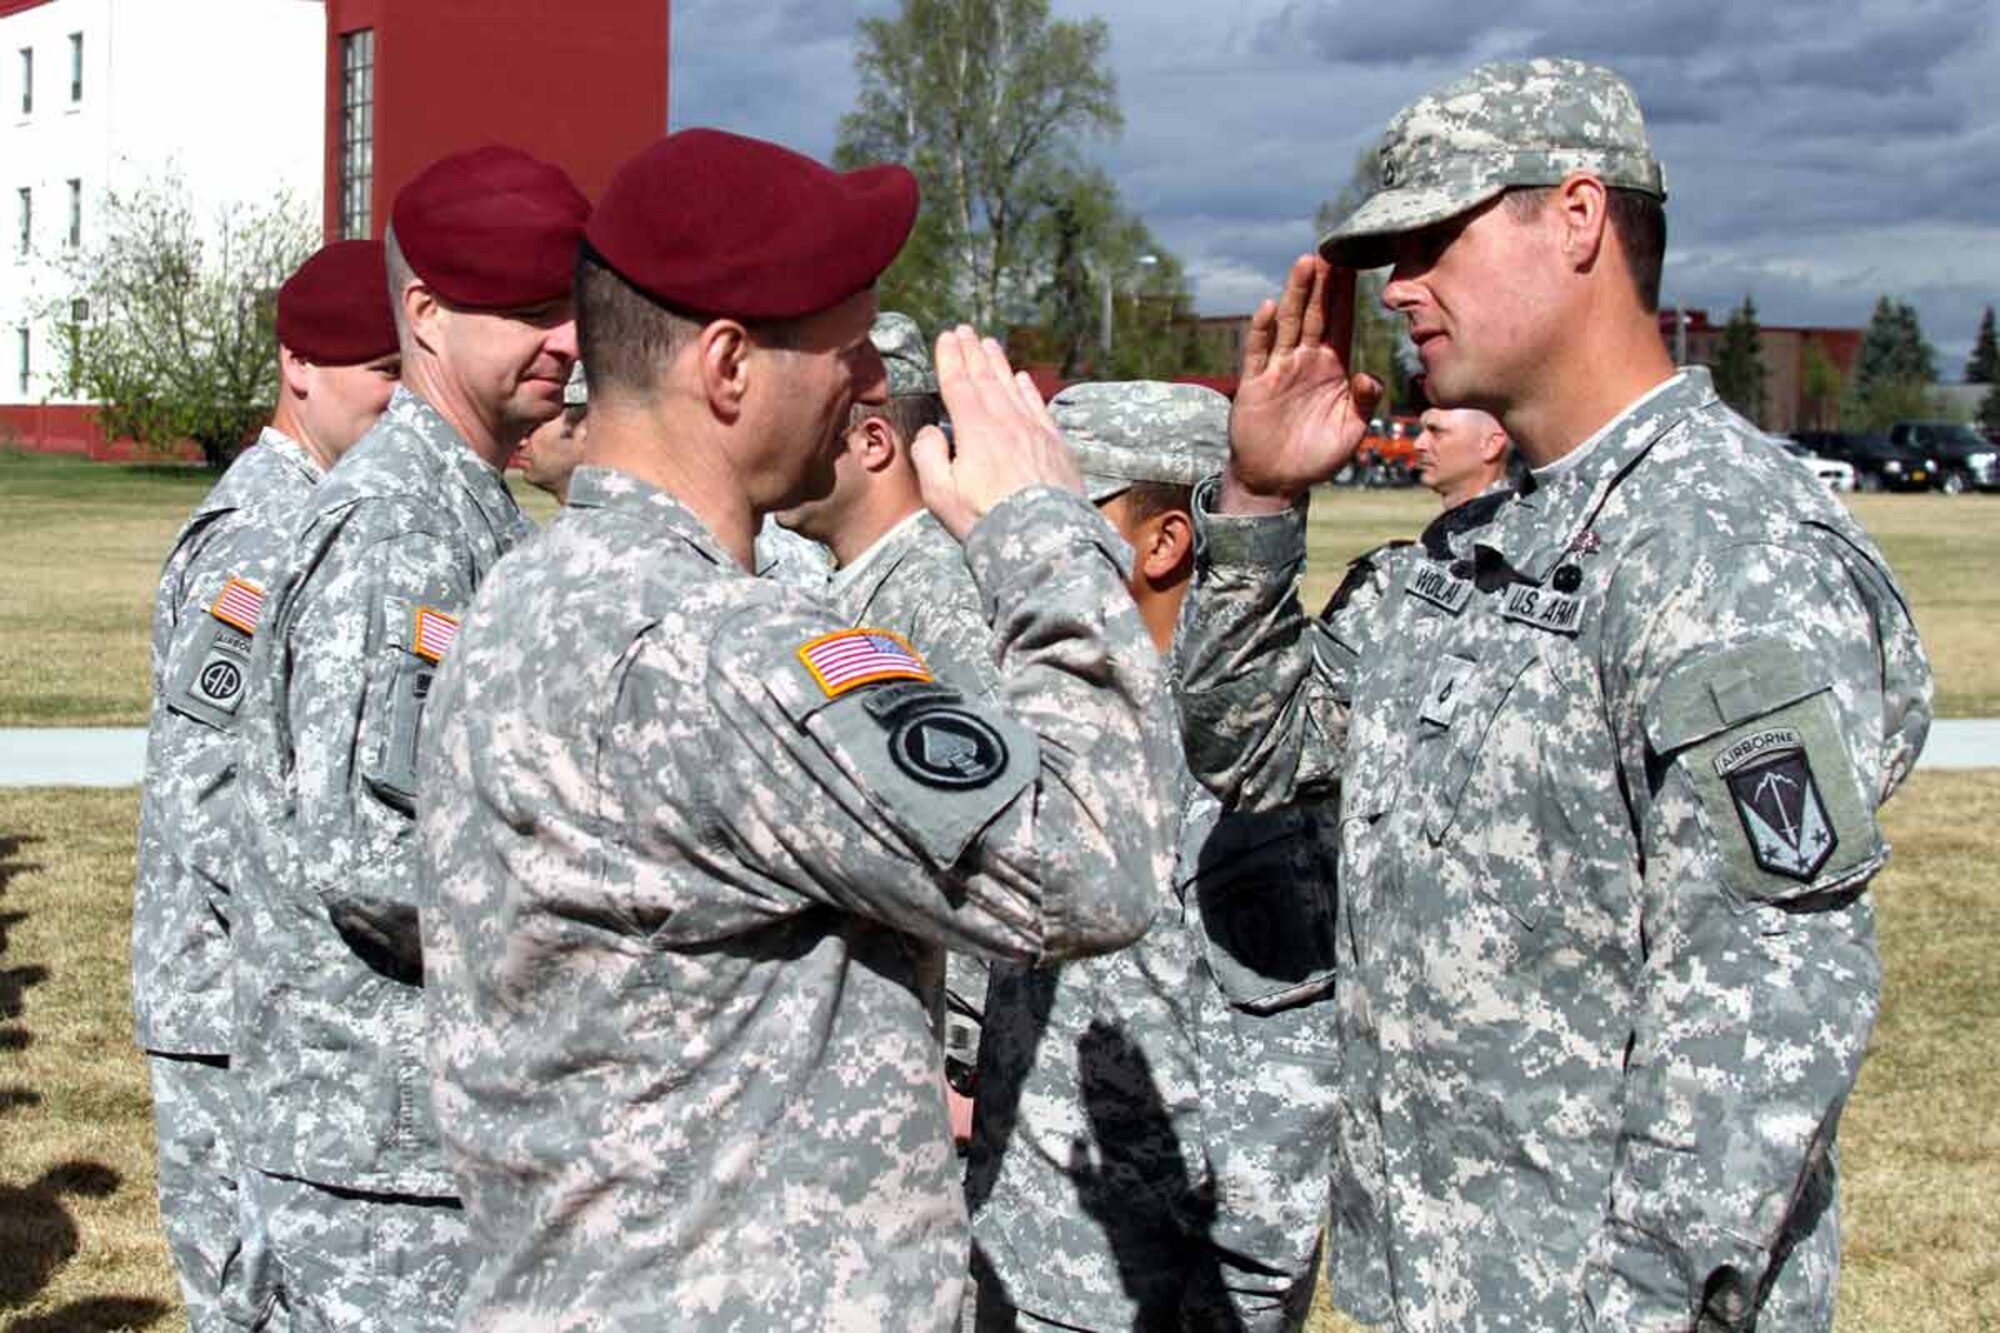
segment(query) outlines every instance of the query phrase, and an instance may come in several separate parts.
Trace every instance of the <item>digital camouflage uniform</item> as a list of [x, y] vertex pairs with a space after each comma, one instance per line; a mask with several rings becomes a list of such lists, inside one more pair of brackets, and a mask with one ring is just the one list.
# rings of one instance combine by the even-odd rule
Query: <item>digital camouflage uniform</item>
[[[1143, 939], [1114, 955], [1048, 966], [996, 963], [989, 995], [968, 1187], [974, 1229], [980, 1329], [1028, 1325], [1086, 1329], [1281, 1329], [1296, 1325], [1308, 1300], [1325, 1202], [1337, 1064], [1326, 1000], [1332, 984], [1334, 867], [1329, 823], [1307, 810], [1228, 817], [1179, 762], [1175, 870], [1156, 884], [1161, 912]], [[1140, 383], [1073, 385], [1051, 403], [1056, 420], [1078, 453], [1088, 493], [1101, 504], [1141, 480], [1190, 485], [1226, 460], [1227, 401], [1206, 388]]]
[[1929, 720], [1930, 673], [1900, 590], [1870, 540], [1815, 478], [1722, 404], [1699, 368], [1673, 377], [1500, 510], [1466, 557], [1401, 561], [1346, 701], [1310, 648], [1292, 586], [1305, 557], [1305, 507], [1262, 519], [1200, 513], [1199, 618], [1189, 624], [1180, 694], [1190, 762], [1205, 782], [1241, 809], [1341, 797], [1338, 1030], [1343, 1069], [1330, 1248], [1335, 1300], [1363, 1320], [1418, 1330], [1587, 1327], [1815, 1329], [1829, 1327], [1838, 1254], [1834, 1132], [1873, 1021], [1879, 978], [1866, 885], [1887, 854], [1874, 812], [1914, 762]]
[[179, 533], [164, 568], [155, 601], [152, 634], [153, 695], [134, 894], [132, 953], [136, 1040], [148, 1052], [155, 1107], [161, 1214], [192, 1327], [201, 1333], [219, 1324], [223, 1277], [238, 1249], [235, 1116], [228, 1058], [232, 1043], [229, 923], [232, 915], [234, 730], [262, 595], [289, 546], [290, 528], [323, 472], [301, 444], [267, 428], [203, 499]]
[[[928, 511], [920, 508], [833, 574], [826, 597], [846, 623], [896, 630], [918, 647], [938, 679], [986, 703], [999, 701], [999, 676], [983, 599], [973, 580], [961, 546]], [[965, 1092], [975, 1069], [988, 977], [986, 960], [972, 955], [951, 952], [943, 959], [943, 1038], [949, 1076]], [[883, 360], [891, 399], [939, 393], [934, 369], [918, 326], [907, 315], [885, 311], [876, 317], [869, 336]]]
[[793, 588], [816, 597], [825, 597], [833, 571], [833, 556], [822, 544], [784, 528], [767, 514], [755, 538], [753, 557], [756, 574], [782, 586]]
[[438, 1107], [481, 1257], [463, 1311], [466, 1329], [950, 1328], [962, 1288], [968, 1236], [929, 1015], [916, 992], [916, 939], [996, 956], [1051, 958], [1122, 946], [1144, 929], [1168, 855], [1167, 744], [1144, 715], [1160, 688], [1160, 665], [1121, 585], [1122, 542], [1075, 496], [1039, 487], [998, 504], [969, 535], [966, 558], [995, 609], [1005, 713], [928, 682], [919, 658], [885, 635], [848, 630], [823, 606], [745, 574], [689, 508], [627, 474], [582, 468], [566, 510], [483, 588], [439, 685], [437, 724], [425, 740], [422, 842], [439, 904], [424, 914]]
[[504, 482], [421, 397], [399, 387], [380, 421], [315, 493], [265, 607], [242, 724], [244, 842], [237, 966], [237, 1063], [255, 1114], [245, 1139], [253, 1213], [269, 1223], [252, 1282], [282, 1288], [294, 1327], [448, 1327], [462, 1280], [464, 1223], [439, 1143], [423, 1050], [422, 968], [416, 924], [415, 751], [432, 677], [478, 581], [529, 529]]

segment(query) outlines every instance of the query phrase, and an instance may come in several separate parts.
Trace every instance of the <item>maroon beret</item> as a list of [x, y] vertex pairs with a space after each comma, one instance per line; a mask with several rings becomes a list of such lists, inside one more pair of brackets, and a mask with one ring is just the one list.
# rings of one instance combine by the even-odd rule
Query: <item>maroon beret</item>
[[410, 267], [433, 291], [451, 304], [478, 309], [499, 309], [538, 305], [570, 294], [579, 238], [591, 207], [564, 169], [509, 147], [490, 146], [441, 158], [399, 190], [390, 215], [395, 238]]
[[325, 365], [350, 365], [368, 362], [398, 351], [398, 339], [389, 295], [384, 245], [376, 240], [351, 240], [329, 243], [305, 261], [278, 290], [276, 328], [279, 342], [304, 360]]
[[700, 127], [665, 135], [620, 168], [592, 216], [585, 237], [598, 256], [630, 283], [671, 307], [747, 319], [793, 318], [831, 307], [871, 285], [901, 249], [914, 223], [918, 206], [918, 182], [908, 170], [898, 165], [873, 166], [843, 173], [771, 142]]

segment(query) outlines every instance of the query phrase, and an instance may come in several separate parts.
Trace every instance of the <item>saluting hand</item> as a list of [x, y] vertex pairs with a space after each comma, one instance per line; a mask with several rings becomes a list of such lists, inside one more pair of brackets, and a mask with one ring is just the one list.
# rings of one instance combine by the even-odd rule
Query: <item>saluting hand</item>
[[1042, 484], [1082, 492], [1082, 479], [1073, 454], [1028, 375], [1013, 371], [1000, 344], [962, 325], [939, 336], [935, 348], [935, 366], [941, 394], [955, 433], [955, 457], [940, 429], [926, 426], [912, 442], [911, 453], [926, 505], [945, 528], [961, 541], [988, 511], [1018, 491]]
[[1354, 270], [1333, 268], [1321, 257], [1304, 255], [1294, 262], [1279, 300], [1266, 300], [1252, 319], [1230, 421], [1230, 461], [1223, 478], [1219, 506], [1223, 512], [1267, 512], [1285, 508], [1314, 485], [1329, 479], [1355, 454], [1381, 396], [1383, 387], [1372, 375], [1349, 375], [1356, 287]]

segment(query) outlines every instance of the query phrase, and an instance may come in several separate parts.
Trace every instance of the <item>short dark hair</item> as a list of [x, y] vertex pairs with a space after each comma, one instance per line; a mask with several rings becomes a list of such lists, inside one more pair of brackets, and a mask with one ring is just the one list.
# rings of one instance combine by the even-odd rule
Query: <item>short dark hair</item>
[[906, 444], [913, 441], [918, 432], [929, 425], [943, 425], [945, 414], [941, 397], [934, 392], [891, 397], [887, 403], [879, 405], [856, 404], [851, 410], [849, 421], [850, 430], [874, 416], [886, 421]]
[[1121, 495], [1125, 497], [1127, 513], [1134, 523], [1145, 522], [1159, 515], [1175, 511], [1193, 514], [1193, 485], [1172, 482], [1140, 481], [1132, 483]]
[[[649, 397], [660, 366], [676, 356], [720, 315], [676, 308], [638, 289], [603, 260], [586, 242], [579, 249], [575, 275], [576, 313], [581, 358], [587, 367], [593, 396], [603, 387], [637, 397]], [[802, 346], [802, 320], [741, 320], [754, 339], [762, 347], [783, 350]]]
[[[1650, 194], [1629, 188], [1608, 187], [1607, 221], [1611, 230], [1617, 235], [1642, 306], [1650, 314], [1658, 311], [1668, 225], [1662, 200]], [[1517, 220], [1524, 220], [1543, 208], [1555, 186], [1518, 188], [1508, 191], [1503, 199]]]

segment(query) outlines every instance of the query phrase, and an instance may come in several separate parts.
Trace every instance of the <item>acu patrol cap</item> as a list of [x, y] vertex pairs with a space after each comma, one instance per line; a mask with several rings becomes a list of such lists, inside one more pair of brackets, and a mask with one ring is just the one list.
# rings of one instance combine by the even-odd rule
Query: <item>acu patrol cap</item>
[[917, 324], [909, 316], [896, 312], [883, 312], [877, 316], [871, 328], [870, 338], [885, 365], [888, 381], [888, 394], [892, 398], [939, 393], [939, 386], [925, 341]]
[[511, 147], [491, 146], [444, 157], [422, 171], [397, 193], [390, 219], [398, 246], [413, 271], [445, 301], [470, 309], [497, 310], [535, 306], [568, 296], [572, 288], [578, 243], [591, 206], [564, 169]]
[[280, 343], [306, 362], [331, 366], [363, 364], [398, 351], [398, 338], [390, 299], [384, 245], [378, 240], [349, 240], [330, 243], [313, 254], [279, 288], [276, 310], [276, 332]]
[[792, 319], [830, 308], [872, 285], [900, 251], [917, 217], [918, 187], [915, 177], [901, 165], [876, 165], [842, 173], [774, 143], [713, 129], [693, 128], [665, 135], [620, 167], [585, 229], [587, 243], [599, 258], [633, 286], [671, 308], [739, 319]]
[[1665, 173], [1652, 154], [1636, 96], [1625, 81], [1609, 69], [1572, 59], [1541, 58], [1484, 64], [1454, 83], [1427, 93], [1394, 117], [1378, 146], [1378, 183], [1370, 195], [1320, 243], [1320, 252], [1333, 264], [1360, 270], [1392, 263], [1391, 238], [1453, 218], [1515, 187], [1553, 186], [1573, 171], [1591, 171], [1609, 187], [1636, 190], [1665, 200]]
[[1191, 486], [1222, 469], [1228, 458], [1229, 399], [1203, 386], [1152, 381], [1078, 383], [1061, 390], [1050, 402], [1051, 414], [1076, 455], [1089, 499], [1096, 504], [1110, 499], [1140, 482]]

